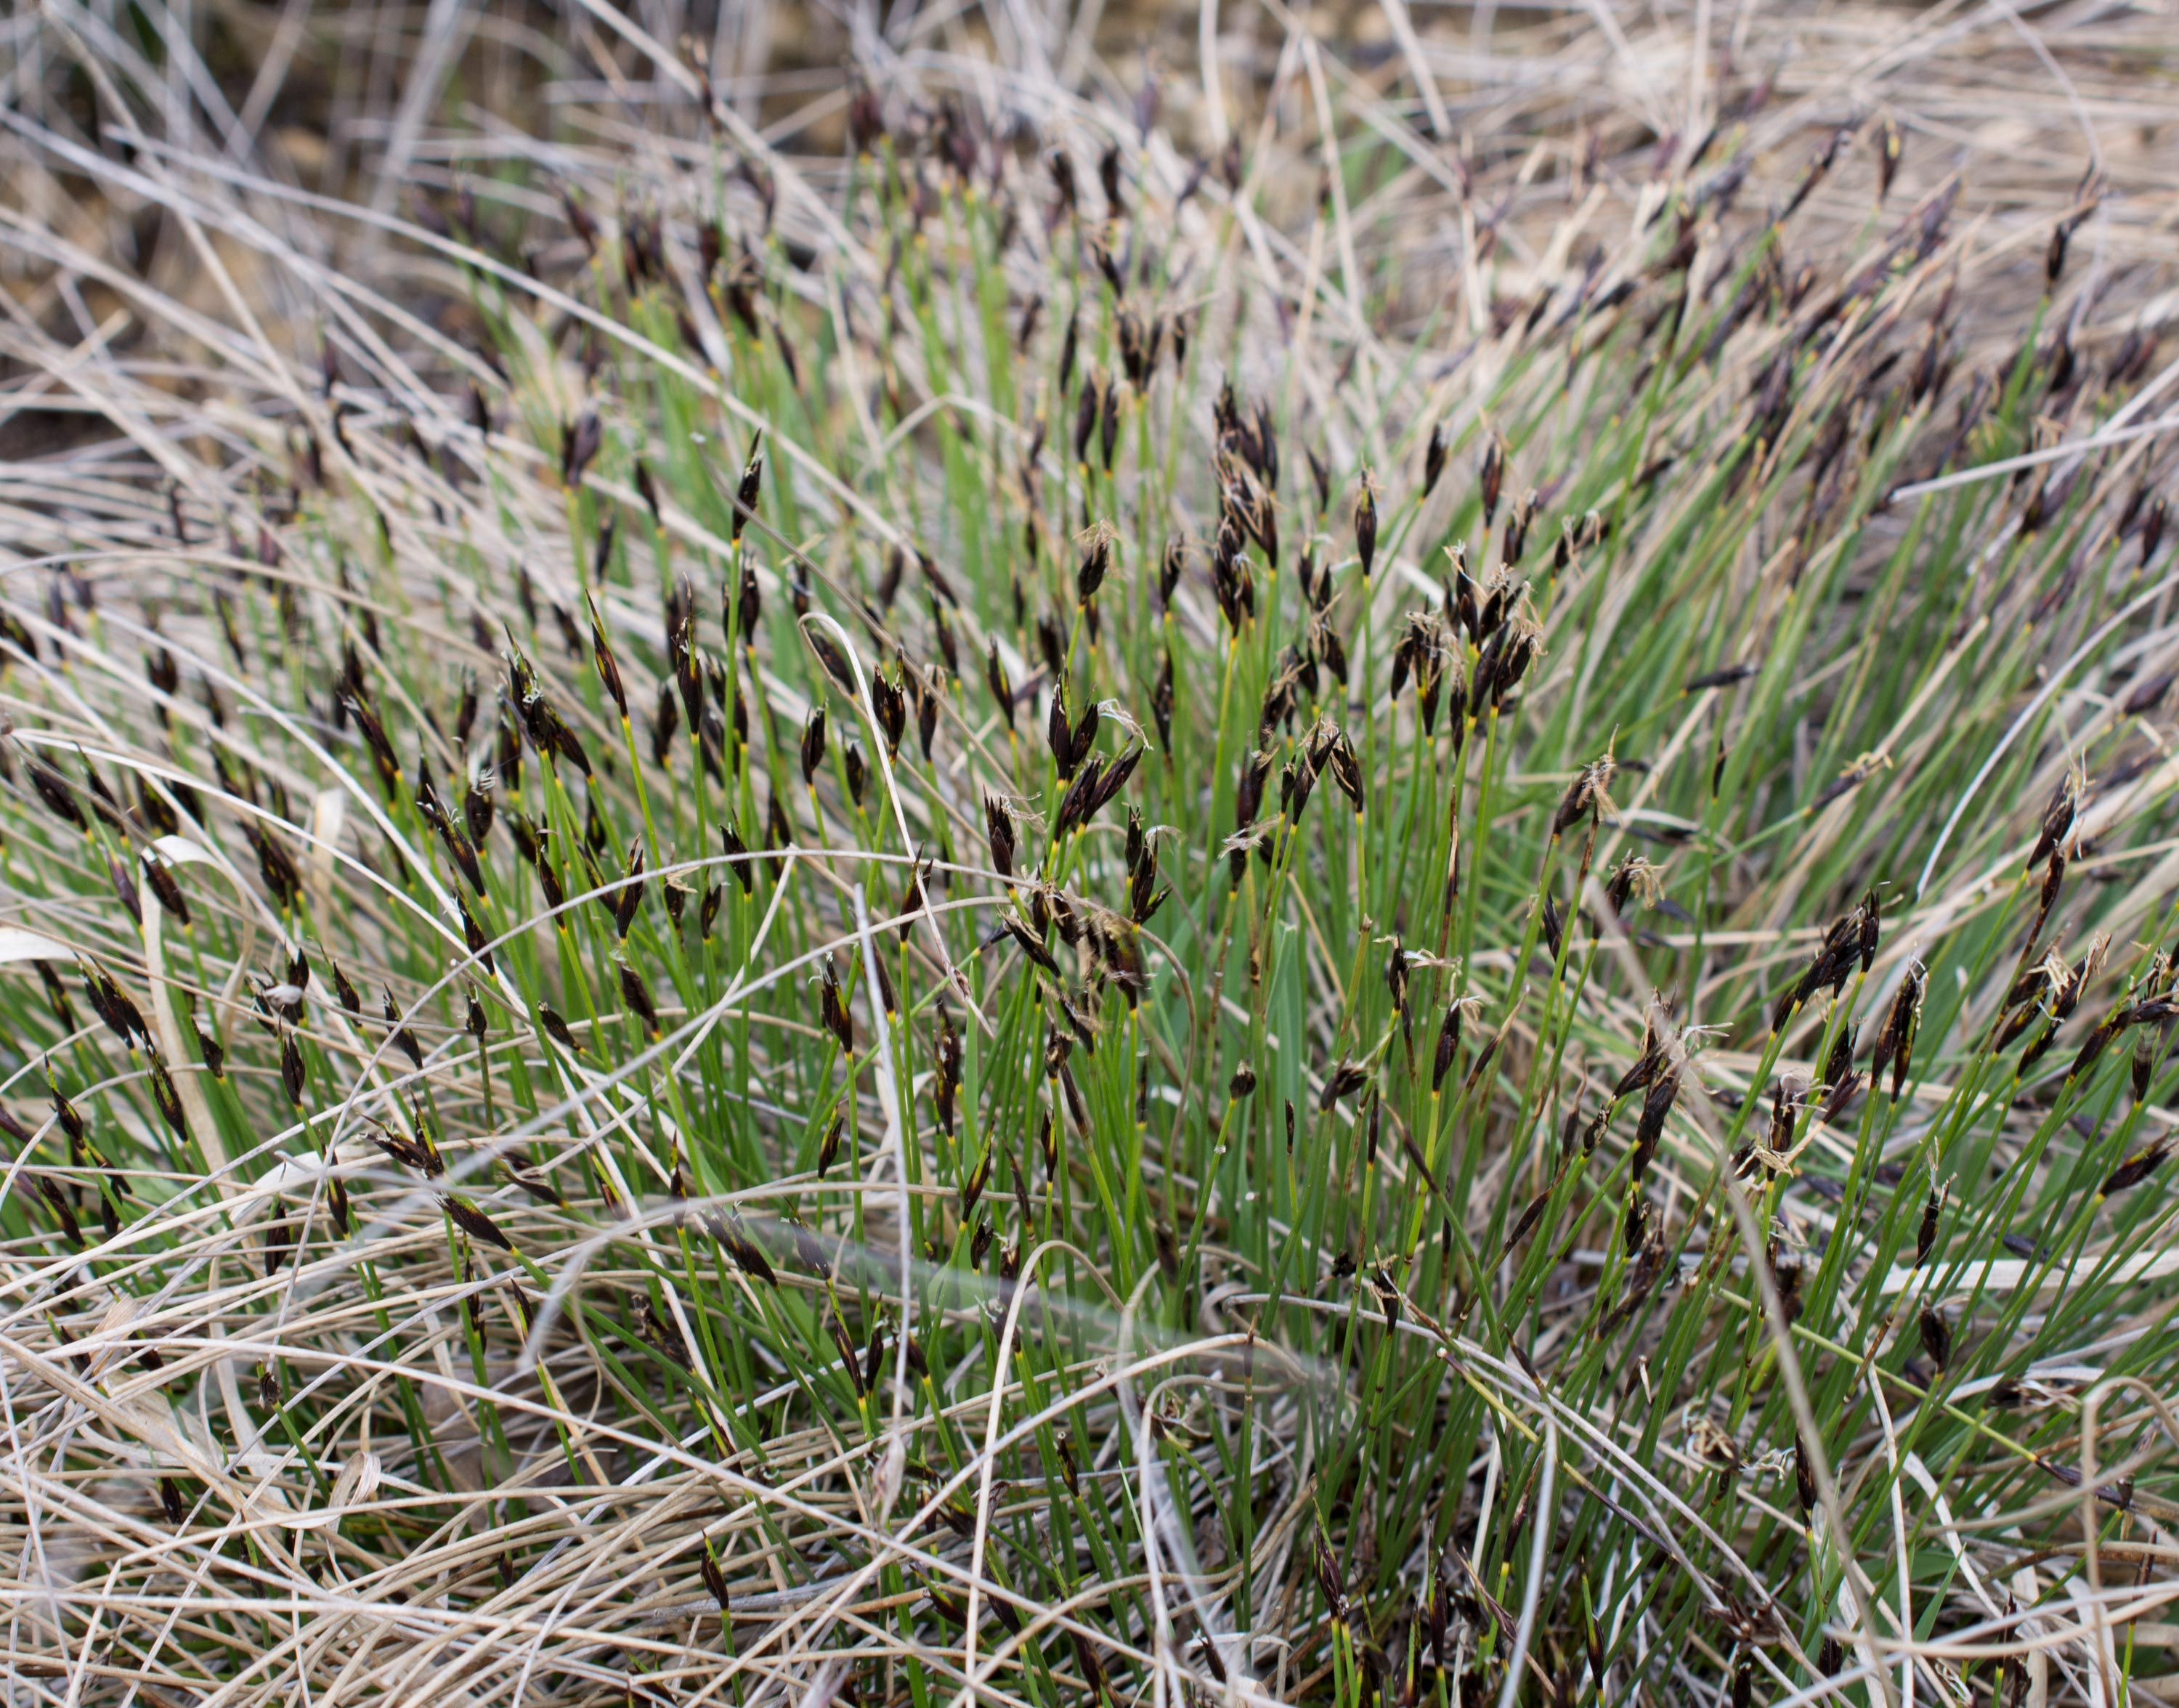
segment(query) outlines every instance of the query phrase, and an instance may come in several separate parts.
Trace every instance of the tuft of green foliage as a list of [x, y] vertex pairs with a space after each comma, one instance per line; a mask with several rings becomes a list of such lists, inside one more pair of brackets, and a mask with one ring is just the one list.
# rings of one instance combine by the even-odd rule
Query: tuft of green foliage
[[[230, 279], [209, 303], [11, 213], [6, 241], [67, 287], [17, 322], [7, 352], [93, 423], [30, 467], [0, 594], [3, 1363], [10, 1665], [141, 1700], [952, 1704], [1782, 1700], [2115, 1702], [2169, 1645], [2173, 1249], [2174, 629], [2163, 441], [2142, 434], [2159, 263], [2068, 269], [2096, 192], [2040, 216], [2034, 244], [1979, 240], [1958, 179], [1907, 170], [1889, 118], [1804, 135], [1748, 100], [1696, 148], [1616, 137], [1600, 175], [1568, 151], [1546, 242], [1518, 151], [1457, 156], [1347, 80], [1226, 148], [1090, 104], [1046, 115], [857, 80], [788, 156], [679, 57], [639, 62], [683, 106], [515, 149], [490, 129], [447, 133], [400, 217], [113, 136], [158, 115], [131, 43], [74, 42], [104, 132], [19, 126], [25, 157], [167, 220]], [[151, 329], [117, 362], [39, 316], [85, 284]], [[1454, 187], [1452, 278], [1397, 230], [1415, 178]], [[305, 219], [387, 252], [343, 275], [282, 233]]]

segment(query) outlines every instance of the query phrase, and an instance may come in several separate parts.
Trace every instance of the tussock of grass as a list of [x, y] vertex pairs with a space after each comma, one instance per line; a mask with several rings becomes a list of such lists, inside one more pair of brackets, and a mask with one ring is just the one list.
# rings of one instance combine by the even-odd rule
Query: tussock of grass
[[316, 186], [258, 125], [288, 73], [223, 118], [145, 23], [57, 9], [14, 25], [7, 258], [0, 964], [0, 1360], [8, 1689], [26, 1701], [2096, 1701], [2165, 1688], [2171, 1480], [2173, 786], [2167, 366], [2146, 103], [2173, 68], [2153, 18], [2055, 16], [2031, 49], [1999, 19], [1742, 18], [1733, 59], [1688, 63], [1693, 16], [1532, 21], [1523, 35], [1323, 42], [1258, 14], [1254, 72], [1068, 92], [1014, 13], [870, 38], [864, 76], [712, 85], [697, 51], [600, 8], [557, 23], [538, 90], [514, 26], [423, 36], [415, 100], [308, 42], [344, 114]]

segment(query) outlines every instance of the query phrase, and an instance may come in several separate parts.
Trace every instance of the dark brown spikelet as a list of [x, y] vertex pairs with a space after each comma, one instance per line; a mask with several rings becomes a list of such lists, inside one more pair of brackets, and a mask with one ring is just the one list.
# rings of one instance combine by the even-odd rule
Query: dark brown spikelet
[[1880, 1079], [1888, 1064], [1892, 1069], [1892, 1094], [1895, 1099], [1902, 1094], [1910, 1066], [1926, 978], [1924, 969], [1918, 961], [1911, 964], [1896, 994], [1872, 1054], [1869, 1075], [1873, 1084]]
[[89, 826], [72, 786], [55, 770], [41, 759], [32, 758], [25, 766], [34, 788], [47, 807], [57, 818], [87, 834]]
[[1273, 757], [1269, 752], [1259, 752], [1243, 760], [1237, 783], [1235, 802], [1235, 836], [1229, 857], [1230, 877], [1238, 884], [1244, 871], [1249, 848], [1245, 837], [1258, 817]]
[[1361, 768], [1350, 739], [1343, 731], [1335, 731], [1322, 745], [1321, 758], [1314, 750], [1309, 756], [1320, 769], [1328, 769], [1333, 781], [1347, 799], [1358, 817], [1365, 810], [1365, 795]]
[[1076, 582], [1078, 600], [1085, 603], [1095, 595], [1106, 578], [1111, 563], [1112, 535], [1108, 528], [1101, 525], [1092, 531], [1085, 554], [1078, 567]]
[[620, 670], [596, 608], [596, 603], [586, 595], [585, 602], [590, 620], [594, 663], [606, 692], [623, 721], [628, 717], [627, 696]]
[[1091, 803], [1103, 779], [1104, 767], [1102, 760], [1094, 758], [1078, 773], [1066, 791], [1054, 818], [1052, 835], [1055, 841], [1087, 823], [1091, 814]]
[[1858, 1038], [1858, 1028], [1851, 1025], [1841, 1026], [1826, 1057], [1822, 1078], [1828, 1091], [1823, 1118], [1827, 1121], [1835, 1120], [1858, 1088], [1860, 1076], [1851, 1065]]
[[700, 1572], [705, 1587], [716, 1601], [722, 1619], [731, 1617], [731, 1606], [728, 1585], [707, 1539], [700, 1562]]
[[2070, 773], [2061, 779], [2045, 807], [2039, 829], [2039, 836], [2026, 862], [2029, 871], [2040, 865], [2055, 851], [2062, 851], [2077, 813], [2078, 793], [2076, 780]]
[[466, 902], [458, 895], [456, 901], [463, 927], [465, 944], [470, 955], [481, 964], [488, 973], [496, 971], [495, 961], [487, 935], [471, 913]]
[[1835, 998], [1839, 996], [1858, 966], [1873, 959], [1876, 927], [1873, 890], [1863, 902], [1833, 922], [1803, 975], [1781, 995], [1773, 1014], [1773, 1030], [1781, 1028], [1796, 1007], [1828, 986]]
[[611, 893], [609, 910], [612, 917], [617, 937], [624, 940], [639, 910], [644, 895], [645, 862], [641, 838], [632, 840], [625, 861], [622, 884]]
[[1162, 657], [1160, 671], [1154, 685], [1152, 698], [1153, 715], [1159, 734], [1161, 747], [1169, 752], [1172, 747], [1171, 725], [1174, 699], [1174, 672], [1170, 652], [1166, 652]]
[[87, 1125], [79, 1109], [55, 1086], [48, 1083], [48, 1092], [55, 1117], [69, 1140], [72, 1158], [80, 1164], [87, 1157], [86, 1146]]
[[821, 1021], [825, 1029], [837, 1039], [843, 1054], [852, 1054], [854, 1048], [852, 1020], [846, 1005], [835, 962], [828, 954], [824, 966], [821, 989]]
[[1068, 738], [1071, 758], [1077, 764], [1090, 754], [1095, 746], [1101, 715], [1100, 706], [1094, 703], [1084, 709], [1074, 723]]
[[167, 1068], [154, 1051], [149, 1057], [147, 1066], [154, 1098], [163, 1119], [178, 1138], [186, 1143], [191, 1136], [184, 1109]]
[[804, 633], [813, 653], [826, 672], [843, 692], [853, 696], [856, 692], [854, 673], [846, 657], [828, 637], [812, 629], [805, 628]]
[[1542, 899], [1538, 912], [1539, 925], [1547, 950], [1553, 961], [1557, 961], [1562, 954], [1564, 920], [1556, 897], [1546, 895]]
[[680, 723], [680, 703], [676, 693], [676, 684], [672, 677], [661, 677], [659, 682], [655, 711], [651, 726], [651, 749], [655, 764], [662, 769], [668, 764], [673, 740]]
[[2169, 1153], [2169, 1146], [2160, 1141], [2128, 1158], [2106, 1178], [2099, 1189], [2099, 1196], [2106, 1198], [2131, 1189], [2144, 1181], [2161, 1165]]
[[340, 702], [370, 751], [384, 792], [392, 797], [399, 788], [402, 769], [398, 756], [375, 709], [360, 693], [352, 690], [343, 694]]
[[572, 1054], [581, 1054], [584, 1048], [575, 1038], [564, 1018], [549, 1005], [540, 1003], [538, 1010], [540, 1023], [548, 1036]]
[[469, 783], [464, 802], [464, 819], [471, 844], [477, 848], [484, 847], [495, 822], [495, 796], [496, 778], [489, 768], [478, 772]]
[[1432, 1074], [1432, 1088], [1434, 1094], [1441, 1091], [1444, 1081], [1456, 1060], [1462, 1037], [1463, 1009], [1461, 1003], [1456, 999], [1448, 1005], [1437, 1035]]
[[1940, 1228], [1942, 1204], [1941, 1196], [1933, 1189], [1928, 1196], [1918, 1230], [1913, 1265], [1918, 1267], [1926, 1262], [1935, 1250]]
[[1616, 768], [1610, 757], [1581, 769], [1563, 794], [1551, 823], [1551, 833], [1556, 838], [1577, 824], [1584, 815], [1596, 811], [1603, 800]]
[[1365, 468], [1362, 476], [1353, 512], [1353, 523], [1356, 548], [1363, 577], [1366, 582], [1372, 574], [1376, 548], [1379, 520], [1374, 479]]
[[800, 742], [800, 761], [803, 777], [806, 786], [814, 786], [815, 777], [824, 759], [826, 746], [826, 716], [822, 707], [815, 707], [810, 713]]
[[440, 1194], [438, 1202], [458, 1226], [471, 1237], [510, 1253], [515, 1249], [507, 1236], [482, 1209], [466, 1197], [455, 1194]]
[[1501, 545], [1501, 562], [1509, 568], [1520, 563], [1524, 555], [1526, 541], [1540, 504], [1540, 495], [1533, 490], [1512, 508]]
[[118, 900], [132, 921], [140, 928], [142, 924], [142, 911], [140, 895], [133, 877], [128, 867], [118, 857], [108, 857], [108, 873]]
[[1290, 825], [1299, 824], [1317, 780], [1316, 772], [1305, 751], [1282, 769], [1281, 782], [1281, 811]]
[[645, 1029], [655, 1040], [661, 1033], [659, 1017], [646, 983], [632, 966], [623, 961], [617, 962], [619, 987], [623, 1003], [642, 1022]]
[[1447, 457], [1447, 445], [1442, 422], [1433, 424], [1424, 452], [1422, 495], [1426, 497], [1433, 491], [1444, 470]]
[[602, 446], [604, 434], [596, 411], [585, 407], [563, 430], [561, 463], [563, 483], [570, 488], [577, 484]]
[[1320, 1530], [1315, 1538], [1313, 1564], [1320, 1591], [1324, 1599], [1328, 1614], [1336, 1623], [1344, 1624], [1348, 1616], [1348, 1601], [1337, 1563], [1323, 1534]]
[[74, 1012], [60, 977], [49, 962], [40, 961], [35, 964], [52, 1013], [63, 1031], [74, 1032], [77, 1026]]
[[1304, 446], [1304, 452], [1310, 473], [1311, 481], [1316, 493], [1318, 511], [1321, 514], [1330, 511], [1331, 472], [1328, 460], [1315, 448]]
[[1062, 676], [1055, 681], [1047, 713], [1046, 734], [1057, 776], [1062, 782], [1073, 780], [1080, 759], [1088, 757], [1086, 747], [1079, 751], [1073, 739], [1073, 723], [1068, 707], [1066, 680]]
[[[994, 640], [988, 645], [985, 681], [1010, 732], [1015, 726], [1015, 708], [1012, 684]], [[888, 736], [896, 750], [897, 746], [897, 735]]]
[[746, 895], [753, 892], [755, 862], [749, 857], [749, 851], [737, 826], [729, 821], [720, 825], [720, 835], [722, 850], [733, 874], [739, 882]]
[[1003, 802], [987, 791], [984, 797], [984, 808], [989, 850], [993, 867], [1002, 877], [1010, 878], [1013, 875], [1016, 839], [1013, 822]]
[[1630, 1179], [1638, 1185], [1645, 1176], [1660, 1141], [1666, 1120], [1677, 1099], [1679, 1085], [1677, 1073], [1666, 1068], [1652, 1079], [1645, 1092], [1630, 1162]]
[[388, 1129], [376, 1128], [371, 1133], [373, 1142], [386, 1154], [398, 1163], [434, 1178], [443, 1171], [436, 1151]]
[[149, 1042], [151, 1037], [137, 1007], [107, 972], [94, 962], [82, 962], [86, 996], [103, 1022], [116, 1034], [124, 1048], [134, 1047], [131, 1040], [139, 1036]]
[[1946, 1371], [1951, 1360], [1952, 1347], [1951, 1329], [1942, 1315], [1935, 1306], [1926, 1306], [1920, 1311], [1918, 1320], [1919, 1338], [1923, 1349], [1940, 1374]]
[[244, 819], [240, 825], [246, 840], [250, 843], [256, 856], [265, 886], [283, 909], [293, 909], [301, 896], [301, 879], [290, 855], [278, 839], [252, 819]]
[[[195, 811], [195, 793], [187, 786], [176, 781], [167, 782], [163, 789], [154, 787], [151, 780], [140, 776], [136, 786], [139, 809], [153, 834], [162, 836], [178, 833], [181, 823], [168, 797], [190, 803]], [[6, 747], [0, 745], [0, 777], [13, 778]]]
[[705, 1219], [707, 1229], [740, 1267], [746, 1273], [775, 1287], [778, 1284], [777, 1273], [762, 1248], [751, 1239], [740, 1218], [731, 1214], [714, 1214]]
[[289, 1034], [282, 1037], [280, 1050], [280, 1071], [282, 1081], [289, 1103], [298, 1108], [301, 1108], [305, 1084], [305, 1067], [301, 1052], [293, 1035]]
[[963, 1076], [963, 1050], [962, 1037], [941, 1008], [935, 1049], [934, 1101], [941, 1130], [950, 1139], [955, 1131], [956, 1104]]
[[1161, 560], [1157, 583], [1159, 603], [1161, 608], [1169, 608], [1174, 594], [1185, 568], [1187, 547], [1184, 537], [1176, 534], [1167, 542]]
[[744, 564], [738, 579], [733, 612], [735, 635], [747, 649], [754, 647], [761, 620], [762, 599], [760, 587], [753, 567]]
[[828, 1126], [820, 1147], [816, 1163], [816, 1172], [821, 1180], [837, 1157], [844, 1130], [845, 1116], [836, 1114]]
[[945, 680], [934, 670], [920, 685], [916, 709], [919, 746], [925, 763], [931, 761], [933, 744]]
[[[1087, 468], [1090, 446], [1098, 422], [1100, 387], [1099, 377], [1093, 372], [1086, 376], [1078, 399], [1073, 433], [1073, 450], [1076, 464]], [[1070, 322], [1067, 354], [1073, 353], [1073, 324]]]
[[1093, 818], [1116, 797], [1131, 778], [1144, 751], [1143, 746], [1136, 745], [1120, 753], [1104, 769], [1087, 802], [1084, 817], [1084, 822]]
[[2066, 1077], [2069, 1081], [2080, 1079], [2090, 1072], [2111, 1039], [2125, 1024], [2128, 1010], [2123, 1006], [2116, 1009], [2089, 1032], [2068, 1068]]
[[730, 523], [730, 540], [737, 545], [740, 542], [747, 521], [755, 515], [760, 494], [763, 469], [761, 450], [761, 431], [752, 444], [740, 477], [736, 494], [734, 512]]
[[145, 879], [159, 906], [185, 929], [190, 925], [191, 917], [188, 903], [172, 868], [160, 857], [148, 854], [141, 863]]
[[1502, 435], [1494, 432], [1485, 446], [1480, 467], [1480, 499], [1484, 526], [1487, 529], [1492, 525], [1501, 495], [1507, 460], [1507, 443]]
[[1158, 888], [1157, 856], [1155, 846], [1146, 843], [1139, 857], [1132, 862], [1129, 890], [1129, 917], [1137, 926], [1149, 924], [1170, 891]]
[[1327, 1075], [1318, 1100], [1319, 1113], [1327, 1112], [1339, 1102], [1359, 1090], [1369, 1082], [1369, 1075], [1367, 1069], [1352, 1060], [1342, 1060]]
[[388, 988], [382, 993], [382, 1011], [391, 1042], [407, 1055], [414, 1068], [420, 1070], [423, 1065], [422, 1051], [412, 1032], [401, 1022], [400, 1015]]

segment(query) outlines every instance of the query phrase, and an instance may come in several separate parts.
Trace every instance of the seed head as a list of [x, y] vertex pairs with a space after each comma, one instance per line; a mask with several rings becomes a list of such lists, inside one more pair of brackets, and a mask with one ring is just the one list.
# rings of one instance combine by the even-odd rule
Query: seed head
[[988, 844], [993, 868], [1003, 877], [1010, 878], [1013, 875], [1016, 839], [1013, 819], [1004, 803], [996, 797], [987, 791], [983, 797]]
[[1176, 534], [1169, 538], [1161, 560], [1158, 579], [1158, 594], [1160, 606], [1169, 608], [1186, 564], [1186, 543], [1183, 536]]
[[2110, 1197], [2140, 1184], [2160, 1167], [2169, 1153], [2168, 1145], [2160, 1140], [2127, 1158], [2105, 1181], [2099, 1189], [2099, 1196]]
[[[955, 1130], [955, 1102], [962, 1082], [963, 1059], [963, 1039], [947, 1013], [941, 1009], [935, 1050], [934, 1102], [938, 1113], [941, 1127], [950, 1139]], [[963, 1216], [973, 1207], [973, 1200], [963, 1207]], [[985, 1163], [987, 1170], [990, 1158], [987, 1151]]]
[[1946, 1319], [1934, 1306], [1924, 1306], [1920, 1311], [1918, 1321], [1919, 1337], [1923, 1349], [1940, 1375], [1945, 1371], [1950, 1361], [1952, 1347], [1951, 1330]]
[[1366, 468], [1361, 477], [1353, 512], [1353, 523], [1357, 551], [1365, 583], [1372, 573], [1376, 549], [1379, 519], [1375, 481]]
[[586, 596], [586, 605], [590, 622], [593, 656], [596, 670], [606, 693], [623, 720], [628, 716], [627, 698], [617, 662], [606, 637], [595, 603]]
[[631, 841], [624, 864], [623, 882], [613, 893], [610, 906], [617, 937], [624, 940], [641, 904], [644, 887], [645, 855], [640, 837]]
[[747, 519], [755, 515], [760, 492], [763, 468], [761, 452], [761, 433], [760, 430], [744, 467], [736, 495], [734, 513], [730, 523], [730, 538], [733, 544], [739, 545]]
[[1650, 1081], [1645, 1092], [1630, 1163], [1630, 1179], [1638, 1185], [1653, 1160], [1664, 1129], [1666, 1120], [1677, 1099], [1679, 1085], [1677, 1073], [1666, 1067]]
[[[989, 643], [986, 663], [986, 682], [1010, 731], [1015, 727], [1014, 700], [1011, 682], [994, 640]], [[897, 736], [891, 738], [897, 750]]]
[[1485, 446], [1480, 466], [1480, 497], [1483, 523], [1486, 530], [1492, 526], [1501, 495], [1507, 462], [1507, 445], [1502, 434], [1494, 431]]
[[1654, 906], [1662, 895], [1661, 870], [1642, 857], [1630, 853], [1622, 857], [1605, 885], [1605, 895], [1615, 914], [1623, 917], [1631, 901], [1645, 907]]
[[1114, 533], [1110, 523], [1100, 522], [1090, 530], [1083, 541], [1086, 550], [1076, 572], [1077, 599], [1086, 604], [1103, 584], [1110, 567]]
[[900, 683], [881, 673], [871, 681], [871, 695], [873, 706], [891, 758], [897, 758], [906, 722], [906, 699]]
[[753, 647], [760, 621], [762, 604], [761, 591], [753, 567], [745, 563], [742, 568], [733, 612], [735, 632], [745, 647]]
[[844, 1054], [852, 1054], [853, 1048], [853, 1032], [852, 1020], [845, 1004], [836, 965], [829, 955], [825, 962], [821, 988], [821, 1019], [825, 1028], [835, 1037]]
[[642, 1022], [647, 1032], [655, 1039], [661, 1034], [659, 1018], [646, 983], [631, 965], [623, 960], [617, 961], [619, 988], [625, 1005]]

